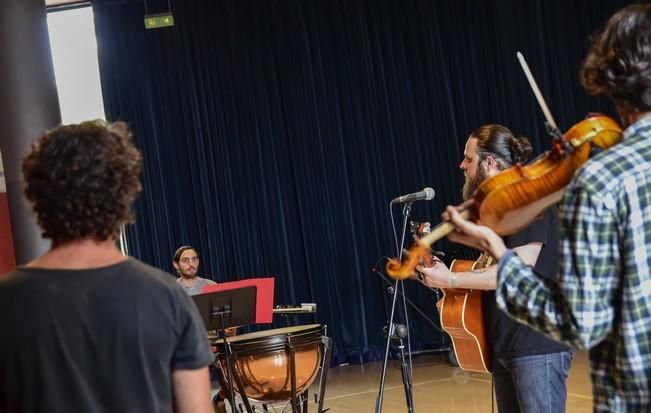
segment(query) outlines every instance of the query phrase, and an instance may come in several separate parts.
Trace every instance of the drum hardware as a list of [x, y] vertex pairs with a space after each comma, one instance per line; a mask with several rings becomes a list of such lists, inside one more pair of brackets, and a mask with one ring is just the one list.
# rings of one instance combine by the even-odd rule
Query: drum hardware
[[[225, 304], [223, 307], [215, 306], [212, 310], [211, 316], [213, 317], [217, 316], [220, 321], [220, 327], [218, 331], [220, 331], [224, 341], [224, 346], [227, 350], [226, 349], [227, 370], [229, 379], [232, 384], [232, 369], [230, 353], [230, 346], [227, 339], [226, 328], [224, 320], [224, 315], [231, 315], [231, 309], [229, 304]], [[229, 399], [231, 406], [235, 406], [235, 396], [232, 387], [229, 390]]]
[[282, 315], [287, 314], [297, 314], [312, 313], [316, 313], [316, 303], [302, 303], [299, 305], [278, 305], [272, 310], [274, 314], [278, 314]]
[[[195, 295], [192, 297], [201, 315], [207, 330], [217, 330], [221, 338], [225, 355], [227, 375], [229, 383], [233, 383], [232, 359], [232, 352], [230, 343], [226, 333], [226, 328], [234, 326], [255, 323], [256, 294], [256, 286], [248, 286], [239, 288], [218, 292]], [[235, 410], [235, 393], [232, 385], [229, 389], [228, 396], [231, 405]]]
[[[318, 404], [317, 413], [326, 413], [329, 409], [323, 410], [323, 406], [325, 394], [325, 389], [327, 377], [327, 373], [329, 368], [332, 346], [332, 338], [329, 337], [328, 338], [324, 331], [324, 334], [321, 339], [322, 339], [322, 345], [325, 351], [324, 358], [321, 367], [321, 372], [320, 374], [319, 385]], [[317, 396], [315, 393], [315, 402], [317, 402]], [[307, 405], [306, 408], [304, 413], [307, 413]]]
[[[314, 403], [318, 403], [317, 413], [323, 413], [324, 394], [333, 340], [325, 335], [325, 327], [317, 324], [260, 331], [231, 337], [226, 343], [221, 339], [213, 343], [217, 349], [217, 365], [221, 384], [236, 389], [242, 398], [247, 413], [255, 412], [249, 399], [262, 403], [265, 412], [267, 403], [288, 400], [294, 413], [308, 413], [308, 391], [320, 368], [318, 399], [316, 394]], [[226, 352], [229, 348], [234, 381], [225, 381], [225, 369], [228, 363]]]
[[299, 305], [278, 305], [272, 310], [274, 315], [279, 315], [284, 318], [286, 327], [290, 327], [290, 320], [289, 315], [316, 314], [316, 303], [302, 303]]
[[299, 412], [299, 401], [296, 396], [296, 377], [295, 370], [296, 372], [295, 349], [293, 346], [291, 341], [291, 337], [288, 337], [288, 348], [290, 355], [290, 361], [289, 359], [290, 367], [291, 391], [292, 397], [291, 401], [292, 405], [292, 412]]

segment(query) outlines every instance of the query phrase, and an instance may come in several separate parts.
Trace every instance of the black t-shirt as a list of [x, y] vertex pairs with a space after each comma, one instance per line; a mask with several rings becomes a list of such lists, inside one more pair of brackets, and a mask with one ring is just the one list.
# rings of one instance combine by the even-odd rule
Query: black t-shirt
[[[488, 336], [493, 348], [493, 356], [520, 356], [565, 351], [570, 348], [551, 339], [529, 327], [514, 320], [496, 307], [495, 291], [484, 291], [483, 296], [484, 323], [488, 329]], [[534, 268], [540, 277], [553, 278], [557, 277], [558, 265], [558, 233], [559, 225], [557, 207], [550, 207], [537, 219], [524, 229], [515, 234], [504, 238], [505, 243], [508, 248], [513, 248], [536, 242], [543, 243], [542, 248]]]
[[21, 268], [0, 279], [0, 412], [112, 412], [172, 412], [172, 371], [207, 367], [214, 359], [201, 319], [195, 306], [172, 276], [133, 259], [129, 259], [115, 265], [89, 270], [56, 270]]

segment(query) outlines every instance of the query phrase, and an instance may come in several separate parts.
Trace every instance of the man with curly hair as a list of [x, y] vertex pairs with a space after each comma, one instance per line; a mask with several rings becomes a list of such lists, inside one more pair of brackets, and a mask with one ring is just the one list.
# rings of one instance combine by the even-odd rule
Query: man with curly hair
[[559, 340], [580, 348], [589, 349], [595, 412], [651, 412], [651, 4], [627, 6], [612, 16], [601, 33], [595, 37], [581, 70], [581, 80], [588, 93], [608, 95], [615, 104], [625, 127], [621, 143], [593, 157], [578, 171], [565, 191], [560, 210], [560, 263], [559, 282], [541, 278], [503, 243], [502, 239], [489, 228], [464, 221], [452, 207], [447, 209], [458, 229], [449, 239], [489, 251], [499, 262], [496, 293], [498, 306], [514, 317]]
[[0, 280], [0, 412], [211, 412], [208, 367], [214, 359], [197, 310], [189, 297], [170, 275], [121, 254], [115, 245], [121, 225], [133, 221], [132, 205], [141, 188], [139, 177], [142, 167], [142, 159], [124, 123], [85, 122], [78, 125], [61, 126], [46, 132], [34, 142], [23, 163], [26, 196], [31, 203], [44, 237], [53, 241], [49, 251]]

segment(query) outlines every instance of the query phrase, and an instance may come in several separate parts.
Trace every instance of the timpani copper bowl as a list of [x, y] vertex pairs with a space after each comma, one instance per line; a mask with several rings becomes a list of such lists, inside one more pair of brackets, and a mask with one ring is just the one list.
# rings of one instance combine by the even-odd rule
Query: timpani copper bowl
[[[305, 392], [314, 381], [324, 356], [322, 345], [323, 327], [319, 324], [311, 324], [261, 331], [229, 337], [227, 341], [232, 353], [232, 367], [235, 389], [250, 399], [264, 403], [286, 401], [292, 399], [292, 375], [295, 370], [295, 395]], [[217, 349], [217, 365], [221, 370], [222, 384], [228, 386], [228, 373], [223, 339], [213, 342]]]

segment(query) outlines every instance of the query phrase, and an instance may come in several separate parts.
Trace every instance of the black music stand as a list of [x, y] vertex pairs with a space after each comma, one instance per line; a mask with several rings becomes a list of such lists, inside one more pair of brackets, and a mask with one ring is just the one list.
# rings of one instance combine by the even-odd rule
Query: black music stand
[[231, 361], [231, 350], [227, 339], [226, 328], [240, 325], [253, 324], [256, 320], [256, 295], [257, 287], [253, 286], [249, 286], [219, 292], [199, 294], [192, 297], [198, 308], [207, 330], [217, 330], [223, 339], [227, 366], [229, 389], [229, 400], [234, 413], [236, 410], [233, 375]]

